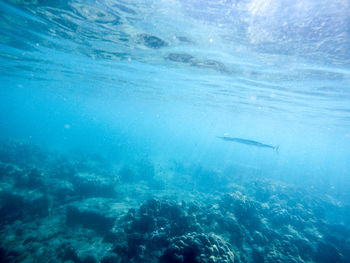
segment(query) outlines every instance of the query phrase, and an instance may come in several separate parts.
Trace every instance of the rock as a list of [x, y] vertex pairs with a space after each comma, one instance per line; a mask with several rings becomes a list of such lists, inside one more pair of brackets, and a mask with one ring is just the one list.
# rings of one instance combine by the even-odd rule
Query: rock
[[38, 193], [32, 193], [31, 195], [24, 193], [23, 194], [17, 193], [12, 193], [4, 191], [0, 193], [0, 216], [2, 223], [10, 223], [20, 219], [21, 220], [32, 220], [36, 218], [44, 217], [48, 215], [49, 202], [48, 198]]
[[[119, 254], [124, 255], [125, 262], [129, 262], [133, 260], [139, 262], [143, 261], [147, 262], [152, 261], [161, 256], [162, 252], [166, 249], [169, 243], [169, 238], [184, 234], [192, 229], [190, 217], [186, 212], [186, 208], [174, 201], [161, 200], [155, 199], [149, 199], [141, 205], [138, 210], [132, 209], [123, 217], [119, 221], [116, 225], [124, 226], [124, 233], [127, 244], [127, 246], [121, 245], [117, 245], [115, 251]], [[123, 237], [123, 232], [118, 235]]]
[[218, 236], [213, 234], [208, 235], [195, 233], [191, 233], [171, 239], [169, 247], [165, 250], [160, 260], [161, 263], [184, 262], [217, 262], [234, 263], [234, 254], [228, 243]]
[[66, 210], [66, 224], [71, 227], [82, 227], [94, 230], [102, 234], [107, 234], [113, 227], [116, 215], [111, 209], [111, 205], [107, 205], [111, 202], [107, 199], [90, 198], [85, 200], [81, 202], [77, 202], [68, 206]]
[[74, 187], [74, 194], [85, 197], [115, 197], [116, 194], [114, 188], [114, 181], [110, 178], [102, 177], [96, 174], [86, 173], [76, 173], [70, 180]]
[[21, 177], [18, 177], [16, 181], [16, 186], [19, 187], [29, 189], [45, 188], [45, 183], [46, 179], [45, 175], [42, 170], [35, 168], [31, 168], [27, 169], [23, 169]]
[[249, 224], [253, 225], [257, 228], [260, 224], [259, 213], [260, 208], [259, 203], [237, 191], [235, 193], [229, 194], [224, 195], [221, 204], [223, 214], [224, 213], [228, 212], [232, 212], [239, 222], [243, 224]]
[[188, 221], [183, 209], [175, 202], [167, 201], [162, 201], [155, 199], [151, 199], [142, 204], [136, 214], [132, 209], [124, 219], [129, 219], [126, 224], [125, 232], [130, 233], [136, 232], [139, 233], [150, 233], [157, 230], [156, 228], [164, 228], [168, 236], [172, 236], [184, 233], [189, 226]]
[[[75, 243], [73, 239], [72, 242], [64, 242], [59, 249], [59, 258], [65, 262], [70, 261], [78, 263], [94, 263], [101, 262], [107, 263], [114, 262], [118, 262], [117, 257], [114, 253], [112, 253], [102, 250], [107, 250], [107, 247], [104, 247], [103, 244], [94, 244], [90, 246], [86, 246], [86, 243], [82, 242], [76, 242]], [[94, 249], [93, 245], [97, 245]]]
[[[114, 170], [95, 156], [75, 158], [60, 158], [52, 154], [41, 159], [42, 154], [33, 148], [18, 144], [10, 144], [5, 148], [0, 145], [0, 227], [0, 262], [70, 262], [85, 263], [100, 262], [104, 263], [115, 262], [234, 262], [286, 262], [293, 263], [316, 262], [349, 262], [350, 250], [349, 208], [329, 195], [319, 198], [319, 193], [304, 191], [278, 183], [272, 183], [267, 180], [247, 181], [231, 182], [230, 186], [220, 179], [221, 173], [196, 166], [175, 166], [174, 178], [167, 181], [170, 190], [161, 191], [154, 187], [157, 178], [154, 164], [147, 159], [137, 164], [131, 172], [127, 169], [119, 171], [121, 182], [117, 193], [125, 198], [116, 200], [114, 186], [115, 181]], [[186, 53], [169, 53], [167, 59], [181, 63], [196, 64], [199, 60]], [[215, 68], [216, 63], [209, 62], [206, 66]], [[147, 200], [139, 206], [140, 200]]]
[[68, 181], [56, 179], [52, 179], [51, 181], [50, 179], [51, 185], [50, 187], [51, 193], [55, 198], [58, 203], [66, 203], [74, 194], [74, 187], [72, 183]]

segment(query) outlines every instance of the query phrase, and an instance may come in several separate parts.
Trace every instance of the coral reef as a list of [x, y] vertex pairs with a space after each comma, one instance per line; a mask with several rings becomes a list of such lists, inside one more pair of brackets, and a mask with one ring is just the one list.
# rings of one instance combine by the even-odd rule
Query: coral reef
[[216, 262], [229, 263], [234, 263], [234, 253], [230, 250], [230, 245], [226, 243], [223, 239], [213, 234], [207, 234], [189, 233], [189, 234], [174, 238], [170, 240], [170, 245], [163, 254], [160, 259], [160, 262], [195, 262], [212, 263]]
[[[236, 184], [216, 172], [196, 166], [192, 167], [178, 166], [164, 188], [154, 188], [159, 181], [154, 166], [149, 160], [140, 162], [135, 168], [124, 164], [116, 168], [99, 158], [92, 156], [65, 156], [44, 152], [37, 148], [23, 143], [8, 142], [0, 146], [0, 262], [103, 262], [236, 262], [350, 262], [350, 249], [349, 206], [336, 201], [334, 197], [274, 181], [252, 179]], [[181, 174], [185, 174], [188, 181], [181, 183]]]

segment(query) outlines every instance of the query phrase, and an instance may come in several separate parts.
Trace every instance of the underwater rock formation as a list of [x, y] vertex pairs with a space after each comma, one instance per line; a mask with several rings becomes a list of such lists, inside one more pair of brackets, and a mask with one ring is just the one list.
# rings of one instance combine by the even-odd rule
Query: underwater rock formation
[[100, 199], [92, 198], [93, 199], [88, 199], [81, 202], [76, 202], [70, 205], [66, 209], [66, 224], [71, 227], [81, 227], [95, 230], [102, 233], [102, 234], [108, 232], [113, 227], [115, 219], [115, 215], [111, 215], [106, 206], [108, 205], [108, 200], [99, 198]]
[[174, 238], [170, 240], [170, 244], [161, 257], [159, 261], [163, 263], [170, 262], [168, 263], [186, 262], [201, 263], [199, 262], [208, 263], [213, 263], [217, 262], [228, 263], [234, 263], [234, 253], [230, 250], [230, 245], [221, 238], [213, 234], [208, 235], [195, 233], [189, 233], [189, 234]]
[[124, 241], [117, 244], [114, 252], [120, 255], [124, 255], [123, 262], [151, 262], [158, 258], [162, 262], [234, 262], [234, 255], [230, 246], [220, 237], [211, 233], [203, 234], [197, 233], [203, 230], [199, 225], [194, 211], [200, 213], [195, 204], [191, 204], [187, 205], [183, 202], [179, 204], [173, 201], [150, 199], [140, 206], [139, 210], [131, 209], [125, 216], [121, 218], [117, 225], [122, 225], [124, 229], [122, 232], [119, 228], [118, 237], [124, 236]]
[[29, 196], [25, 194], [21, 193], [13, 193], [5, 191], [0, 192], [0, 213], [1, 223], [9, 224], [14, 222], [17, 220], [28, 221], [32, 220], [36, 218], [40, 218], [44, 217], [48, 215], [49, 203], [48, 197], [40, 194], [36, 194]]
[[[9, 143], [6, 147], [0, 144], [0, 149], [9, 149], [10, 156], [2, 156], [0, 162], [0, 262], [104, 262], [243, 262], [349, 262], [350, 257], [349, 230], [346, 214], [350, 211], [349, 207], [336, 203], [333, 198], [277, 182], [253, 179], [236, 185], [234, 181], [223, 181], [217, 185], [212, 179], [221, 177], [216, 172], [198, 167], [187, 168], [183, 166], [177, 168], [174, 178], [168, 181], [169, 188], [154, 188], [152, 182], [156, 180], [156, 170], [150, 160], [139, 162], [133, 168], [134, 178], [128, 182], [129, 171], [118, 168], [117, 172], [96, 157], [83, 158], [71, 156], [63, 158], [47, 153], [40, 163], [40, 150], [19, 144], [13, 146]], [[182, 172], [196, 184], [196, 188], [184, 187], [177, 180]], [[33, 156], [22, 162], [23, 153], [30, 153], [32, 148]], [[169, 189], [174, 190], [176, 194], [171, 197]]]
[[72, 183], [75, 190], [75, 193], [79, 195], [79, 196], [92, 197], [111, 197], [115, 196], [115, 193], [113, 181], [109, 179], [105, 178], [101, 178], [100, 176], [94, 174], [78, 173], [76, 175], [72, 177], [71, 182]]

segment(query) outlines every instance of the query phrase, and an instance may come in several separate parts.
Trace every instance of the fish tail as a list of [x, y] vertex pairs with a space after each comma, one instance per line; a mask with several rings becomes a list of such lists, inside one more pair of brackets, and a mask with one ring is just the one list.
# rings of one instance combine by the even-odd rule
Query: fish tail
[[273, 149], [275, 152], [279, 152], [279, 145], [277, 145], [273, 147]]

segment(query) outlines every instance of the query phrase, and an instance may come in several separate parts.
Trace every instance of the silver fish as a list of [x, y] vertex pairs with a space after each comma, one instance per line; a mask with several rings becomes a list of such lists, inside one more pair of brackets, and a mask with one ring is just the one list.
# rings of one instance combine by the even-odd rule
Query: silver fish
[[279, 149], [279, 145], [273, 146], [275, 145], [270, 145], [259, 142], [253, 140], [249, 140], [240, 138], [229, 137], [223, 136], [217, 136], [217, 138], [227, 141], [235, 142], [244, 144], [259, 147], [266, 148], [270, 148], [274, 150], [274, 151], [278, 151]]

